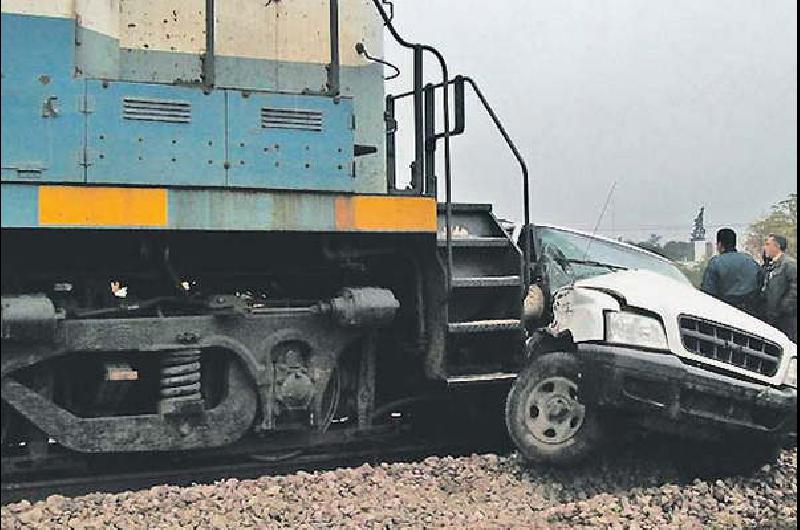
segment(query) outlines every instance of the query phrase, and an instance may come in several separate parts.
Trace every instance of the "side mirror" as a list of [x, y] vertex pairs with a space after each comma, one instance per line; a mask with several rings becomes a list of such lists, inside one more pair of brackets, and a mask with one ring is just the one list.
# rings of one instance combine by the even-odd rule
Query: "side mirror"
[[465, 129], [465, 81], [463, 76], [459, 75], [454, 78], [454, 87], [455, 127], [451, 132], [451, 136], [455, 136], [463, 133]]

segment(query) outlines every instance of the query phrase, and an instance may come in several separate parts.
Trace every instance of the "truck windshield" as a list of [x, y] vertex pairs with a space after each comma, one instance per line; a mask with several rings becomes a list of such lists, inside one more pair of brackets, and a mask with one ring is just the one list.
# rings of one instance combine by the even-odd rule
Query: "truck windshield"
[[566, 268], [574, 280], [578, 280], [625, 269], [647, 270], [658, 273], [688, 284], [690, 282], [678, 268], [668, 260], [655, 255], [649, 252], [603, 239], [549, 227], [536, 227], [536, 233], [543, 253], [559, 263], [560, 268]]

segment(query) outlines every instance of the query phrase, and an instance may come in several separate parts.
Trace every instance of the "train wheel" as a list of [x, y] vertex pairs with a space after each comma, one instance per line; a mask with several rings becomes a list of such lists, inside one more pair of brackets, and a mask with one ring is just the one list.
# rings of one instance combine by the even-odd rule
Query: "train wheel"
[[507, 397], [506, 406], [506, 424], [510, 435], [523, 457], [534, 462], [562, 465], [572, 465], [584, 460], [599, 446], [601, 435], [600, 422], [594, 409], [579, 400], [579, 365], [574, 356], [564, 352], [553, 352], [534, 359], [519, 375]]

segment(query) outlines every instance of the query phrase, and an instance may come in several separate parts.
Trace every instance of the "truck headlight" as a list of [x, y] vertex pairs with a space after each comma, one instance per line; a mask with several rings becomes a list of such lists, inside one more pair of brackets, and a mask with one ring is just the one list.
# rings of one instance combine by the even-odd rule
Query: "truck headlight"
[[786, 374], [784, 378], [783, 384], [797, 389], [797, 358], [795, 357], [790, 359], [788, 367]]
[[611, 311], [606, 313], [606, 340], [610, 343], [643, 347], [651, 349], [668, 350], [666, 334], [662, 323], [659, 319], [635, 313], [622, 311]]

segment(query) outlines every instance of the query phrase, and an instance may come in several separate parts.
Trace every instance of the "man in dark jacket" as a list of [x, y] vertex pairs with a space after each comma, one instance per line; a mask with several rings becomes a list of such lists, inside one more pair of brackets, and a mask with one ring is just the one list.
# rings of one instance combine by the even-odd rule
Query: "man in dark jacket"
[[770, 260], [765, 266], [765, 275], [763, 293], [766, 321], [783, 332], [793, 341], [797, 342], [797, 264], [795, 260], [785, 254], [787, 247], [787, 239], [783, 236], [770, 234], [767, 238], [764, 245], [764, 253]]
[[727, 227], [717, 231], [717, 249], [719, 254], [711, 259], [705, 271], [701, 287], [702, 291], [744, 311], [752, 314], [756, 312], [761, 285], [762, 273], [757, 263], [750, 255], [737, 252], [736, 248], [737, 240], [735, 232]]

